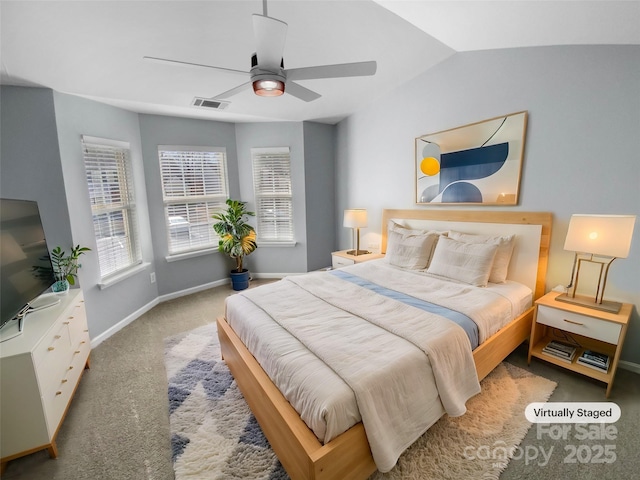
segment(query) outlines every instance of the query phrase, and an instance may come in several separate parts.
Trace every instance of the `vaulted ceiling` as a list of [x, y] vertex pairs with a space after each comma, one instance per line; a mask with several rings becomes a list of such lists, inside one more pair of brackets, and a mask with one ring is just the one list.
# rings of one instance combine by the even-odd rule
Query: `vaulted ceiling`
[[258, 98], [250, 89], [226, 99], [230, 103], [224, 111], [192, 107], [194, 97], [212, 98], [248, 80], [245, 75], [204, 68], [170, 65], [144, 61], [143, 56], [160, 57], [245, 71], [251, 68], [251, 55], [256, 49], [251, 16], [263, 13], [263, 0], [161, 1], [4, 1], [0, 1], [0, 52], [2, 84], [40, 86], [99, 101], [137, 112], [212, 119], [232, 122], [313, 120], [333, 124], [372, 101], [383, 100], [387, 93], [457, 52], [546, 45], [627, 44], [640, 45], [640, 1], [516, 1], [272, 0], [267, 3], [268, 15], [289, 24], [283, 58], [286, 68], [376, 60], [377, 70], [375, 76], [298, 81], [302, 85], [322, 95], [319, 99], [307, 103], [287, 94], [274, 98]]

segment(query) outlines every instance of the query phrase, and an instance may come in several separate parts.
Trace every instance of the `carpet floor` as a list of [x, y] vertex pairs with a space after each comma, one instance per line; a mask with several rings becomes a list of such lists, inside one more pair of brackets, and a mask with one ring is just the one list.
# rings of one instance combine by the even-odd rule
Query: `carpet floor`
[[[251, 413], [226, 365], [221, 360], [215, 325], [208, 325], [166, 339], [165, 366], [167, 370], [172, 456], [176, 480], [217, 479], [272, 480], [288, 478]], [[546, 401], [556, 387], [555, 382], [532, 374], [520, 368], [504, 362], [482, 381], [482, 392], [467, 403], [468, 410], [465, 415], [455, 418], [445, 416], [404, 453], [392, 471], [384, 474], [377, 472], [371, 480], [419, 479], [432, 478], [445, 479], [497, 479], [512, 457], [521, 455], [518, 446], [531, 426], [522, 413], [528, 403]]]
[[[44, 450], [10, 461], [1, 480], [175, 480], [171, 448], [165, 360], [165, 339], [215, 322], [215, 318], [224, 314], [224, 299], [235, 292], [225, 285], [164, 302], [158, 305], [93, 349], [91, 355], [91, 369], [85, 372], [57, 437], [59, 457], [52, 461]], [[605, 399], [605, 384], [537, 359], [527, 363], [527, 345], [523, 344], [505, 360], [510, 364], [558, 383], [550, 400], [557, 402], [615, 402], [622, 410], [622, 417], [614, 426], [616, 434], [587, 441], [578, 438], [575, 429], [563, 438], [559, 438], [532, 426], [528, 431], [517, 452], [500, 476], [500, 480], [558, 480], [625, 479], [637, 478], [640, 467], [640, 375], [619, 367], [610, 399]], [[573, 462], [572, 452], [586, 444], [592, 448], [593, 455], [589, 462]], [[595, 454], [603, 448], [615, 451], [616, 459], [613, 463], [602, 463]], [[253, 287], [271, 280], [252, 280]], [[626, 348], [638, 348], [632, 341]], [[470, 480], [461, 476], [456, 480]]]

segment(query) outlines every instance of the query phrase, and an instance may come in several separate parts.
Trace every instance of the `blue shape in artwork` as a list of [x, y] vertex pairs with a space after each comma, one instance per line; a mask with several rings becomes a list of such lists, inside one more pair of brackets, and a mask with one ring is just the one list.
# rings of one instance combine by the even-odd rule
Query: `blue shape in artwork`
[[190, 440], [186, 437], [177, 434], [173, 434], [171, 438], [172, 462], [175, 463], [176, 459], [183, 453], [187, 445], [189, 444]]
[[447, 203], [482, 203], [483, 200], [481, 191], [473, 184], [466, 182], [457, 182], [447, 186], [442, 194], [442, 202]]
[[[485, 178], [497, 172], [504, 164], [508, 156], [509, 150], [509, 146], [508, 142], [498, 144], [442, 154], [440, 168], [440, 192], [442, 192], [453, 183], [463, 180], [472, 180]], [[471, 200], [462, 200], [466, 202]]]

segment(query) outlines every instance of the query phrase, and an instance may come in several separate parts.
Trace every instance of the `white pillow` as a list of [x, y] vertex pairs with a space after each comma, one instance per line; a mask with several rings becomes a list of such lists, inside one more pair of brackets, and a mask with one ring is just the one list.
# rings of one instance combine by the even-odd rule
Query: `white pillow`
[[481, 287], [486, 287], [498, 246], [490, 244], [477, 244], [465, 243], [443, 236], [438, 240], [427, 272], [433, 274]]
[[497, 245], [497, 250], [493, 265], [489, 278], [489, 282], [496, 283], [505, 283], [507, 276], [508, 268], [513, 252], [515, 244], [515, 235], [501, 236], [496, 236], [477, 234], [469, 234], [451, 231], [448, 237], [465, 243], [482, 244], [488, 244]]
[[439, 235], [434, 232], [424, 232], [401, 228], [402, 229], [389, 229], [387, 237], [387, 247], [385, 257], [385, 261], [395, 266], [408, 269], [419, 270], [427, 268], [435, 245], [438, 240]]

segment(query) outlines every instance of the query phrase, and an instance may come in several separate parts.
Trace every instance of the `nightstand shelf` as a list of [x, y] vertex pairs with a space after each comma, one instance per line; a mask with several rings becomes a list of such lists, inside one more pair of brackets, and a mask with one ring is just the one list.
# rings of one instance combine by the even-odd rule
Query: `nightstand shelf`
[[384, 254], [378, 253], [374, 253], [355, 255], [347, 254], [347, 250], [332, 252], [332, 268], [338, 268], [384, 257]]
[[[623, 304], [622, 308], [619, 313], [615, 314], [566, 303], [555, 300], [559, 293], [551, 292], [536, 301], [536, 311], [532, 328], [529, 347], [528, 362], [534, 357], [600, 381], [607, 384], [606, 397], [609, 396], [613, 383], [632, 308], [632, 304]], [[607, 372], [601, 372], [578, 363], [577, 360], [585, 350], [591, 350], [610, 356], [610, 364]], [[571, 363], [545, 353], [542, 350], [552, 339], [577, 346], [577, 352]]]

